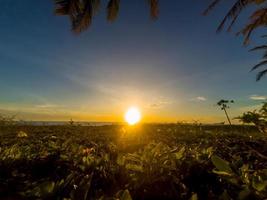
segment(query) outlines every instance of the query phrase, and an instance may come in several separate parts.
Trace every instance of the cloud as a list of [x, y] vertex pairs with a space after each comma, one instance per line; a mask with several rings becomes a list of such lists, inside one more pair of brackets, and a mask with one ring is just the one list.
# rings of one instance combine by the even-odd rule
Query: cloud
[[173, 103], [173, 102], [168, 99], [164, 97], [157, 97], [159, 98], [155, 98], [146, 106], [149, 108], [157, 109], [162, 108], [169, 105]]
[[207, 98], [206, 98], [202, 96], [197, 96], [199, 97], [192, 98], [191, 101], [195, 101], [198, 102], [203, 101], [207, 101]]
[[251, 95], [250, 98], [252, 100], [267, 100], [267, 96], [253, 95]]
[[35, 105], [36, 108], [44, 109], [57, 108], [61, 107], [63, 106], [59, 106], [54, 104], [41, 104], [39, 105]]
[[150, 104], [150, 107], [153, 108], [161, 108], [167, 105], [170, 105], [172, 103], [169, 101], [161, 101], [157, 102]]

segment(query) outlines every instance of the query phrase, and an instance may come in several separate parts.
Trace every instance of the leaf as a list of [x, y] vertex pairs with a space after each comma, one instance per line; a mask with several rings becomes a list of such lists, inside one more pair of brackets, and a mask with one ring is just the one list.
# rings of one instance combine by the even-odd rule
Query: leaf
[[117, 163], [119, 166], [123, 166], [125, 163], [125, 156], [121, 155], [118, 155], [117, 159]]
[[212, 153], [213, 151], [213, 147], [212, 146], [206, 149], [207, 154], [208, 153]]
[[19, 131], [17, 135], [18, 138], [24, 138], [28, 137], [28, 134], [27, 133], [23, 131]]
[[185, 147], [182, 147], [179, 151], [179, 152], [174, 153], [177, 160], [180, 160], [183, 156], [185, 151]]
[[82, 185], [80, 186], [84, 192], [83, 199], [86, 200], [88, 196], [88, 195], [91, 185], [92, 178], [93, 174], [89, 175], [86, 175], [83, 180], [82, 183]]
[[72, 190], [72, 195], [71, 193], [72, 199], [75, 199], [84, 200], [88, 199], [91, 186], [92, 179], [93, 175], [93, 173], [92, 172], [89, 176], [89, 174], [84, 176], [80, 181], [76, 187], [75, 185], [75, 190]]
[[232, 176], [232, 174], [227, 172], [214, 170], [213, 169], [213, 173], [220, 175], [227, 176]]
[[257, 75], [256, 80], [259, 81], [263, 76], [267, 74], [267, 68], [266, 70], [260, 71]]
[[49, 181], [45, 182], [40, 185], [41, 193], [42, 196], [47, 195], [53, 192], [53, 191], [55, 187], [55, 182], [54, 182]]
[[265, 190], [267, 187], [267, 180], [261, 180], [263, 179], [259, 176], [254, 176], [252, 180], [252, 187], [255, 189], [260, 192]]
[[127, 153], [127, 161], [135, 162], [139, 163], [140, 161], [140, 156], [136, 154], [129, 153], [128, 155]]
[[139, 165], [133, 164], [126, 164], [125, 168], [129, 170], [140, 172], [143, 172], [143, 167]]
[[190, 200], [198, 200], [198, 196], [195, 192], [191, 197]]
[[119, 197], [120, 199], [121, 200], [132, 200], [132, 198], [128, 189], [125, 190], [121, 193]]
[[233, 172], [230, 166], [229, 167], [229, 162], [223, 159], [216, 155], [213, 155], [211, 158], [211, 160], [215, 167], [222, 173], [233, 174]]
[[244, 189], [239, 193], [238, 198], [240, 200], [244, 200], [248, 198], [248, 197], [251, 193], [251, 191], [247, 188]]
[[107, 7], [107, 20], [111, 22], [113, 22], [117, 17], [119, 12], [120, 0], [109, 0]]

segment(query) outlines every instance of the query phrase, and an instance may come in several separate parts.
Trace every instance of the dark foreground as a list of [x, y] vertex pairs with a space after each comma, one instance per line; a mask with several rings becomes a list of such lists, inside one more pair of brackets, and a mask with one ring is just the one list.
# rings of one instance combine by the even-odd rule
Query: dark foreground
[[253, 127], [237, 126], [232, 127], [220, 126], [212, 126], [206, 127], [186, 125], [145, 125], [138, 127], [109, 126], [97, 127], [62, 126], [45, 127], [23, 126], [0, 127], [0, 199], [73, 199], [77, 200], [96, 199], [132, 200], [154, 199], [183, 199], [187, 200], [208, 199], [267, 199], [267, 137], [257, 132]]

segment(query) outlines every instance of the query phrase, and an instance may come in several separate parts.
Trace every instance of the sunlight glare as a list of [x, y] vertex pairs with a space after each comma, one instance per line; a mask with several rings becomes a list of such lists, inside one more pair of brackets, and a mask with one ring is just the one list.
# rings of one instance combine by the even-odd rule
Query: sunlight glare
[[130, 107], [125, 114], [125, 120], [129, 125], [133, 125], [137, 124], [140, 120], [141, 118], [141, 114], [138, 108], [136, 107]]

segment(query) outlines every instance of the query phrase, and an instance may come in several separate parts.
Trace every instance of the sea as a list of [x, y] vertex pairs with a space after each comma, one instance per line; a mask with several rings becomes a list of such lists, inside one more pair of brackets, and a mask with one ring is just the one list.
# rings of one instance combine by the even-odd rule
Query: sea
[[[68, 121], [19, 121], [15, 124], [21, 125], [25, 125], [40, 126], [61, 126], [68, 125], [72, 124]], [[104, 126], [113, 125], [117, 125], [120, 123], [110, 122], [81, 122], [77, 121], [72, 123], [73, 125], [88, 126]]]

